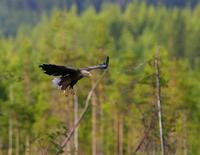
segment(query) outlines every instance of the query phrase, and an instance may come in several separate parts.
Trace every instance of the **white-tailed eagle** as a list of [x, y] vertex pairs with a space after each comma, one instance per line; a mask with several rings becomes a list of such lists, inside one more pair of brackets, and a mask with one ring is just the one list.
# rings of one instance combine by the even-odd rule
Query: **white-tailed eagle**
[[90, 70], [91, 71], [97, 69], [105, 69], [108, 67], [109, 63], [109, 58], [107, 55], [105, 62], [96, 66], [94, 66], [83, 68], [79, 68], [79, 69], [66, 66], [62, 66], [51, 64], [42, 64], [38, 66], [45, 72], [43, 73], [45, 73], [49, 75], [56, 76], [60, 76], [55, 78], [52, 81], [54, 85], [62, 90], [71, 89], [73, 89], [73, 86], [81, 79], [85, 77], [87, 77], [91, 76]]

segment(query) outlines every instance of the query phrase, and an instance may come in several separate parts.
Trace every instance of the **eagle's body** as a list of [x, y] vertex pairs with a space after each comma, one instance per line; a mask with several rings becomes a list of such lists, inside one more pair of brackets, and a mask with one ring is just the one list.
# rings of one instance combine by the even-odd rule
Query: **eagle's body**
[[78, 69], [66, 66], [60, 66], [52, 64], [42, 64], [38, 66], [41, 68], [42, 68], [46, 74], [54, 76], [60, 76], [55, 78], [52, 81], [54, 85], [62, 90], [66, 90], [67, 88], [72, 89], [73, 89], [73, 87], [78, 81], [84, 77], [88, 77], [92, 75], [91, 74], [90, 71], [96, 69], [105, 69], [108, 67], [109, 61], [109, 57], [107, 57], [105, 62], [102, 64], [95, 66], [84, 68]]

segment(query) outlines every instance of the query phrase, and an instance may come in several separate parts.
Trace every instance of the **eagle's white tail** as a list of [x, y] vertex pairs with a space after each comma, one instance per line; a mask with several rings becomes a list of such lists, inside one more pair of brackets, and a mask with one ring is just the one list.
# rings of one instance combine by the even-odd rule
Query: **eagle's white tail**
[[61, 80], [61, 78], [54, 78], [52, 81], [54, 87], [59, 88], [60, 90], [61, 86], [59, 86], [59, 84]]

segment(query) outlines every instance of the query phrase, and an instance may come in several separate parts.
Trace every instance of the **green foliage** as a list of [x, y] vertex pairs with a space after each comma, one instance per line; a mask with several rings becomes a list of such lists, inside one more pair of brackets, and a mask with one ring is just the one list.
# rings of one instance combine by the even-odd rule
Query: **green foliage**
[[[6, 155], [8, 148], [8, 141], [9, 120], [14, 121], [13, 130], [19, 128], [20, 140], [21, 145], [26, 146], [26, 136], [30, 137], [31, 154], [41, 154], [46, 148], [49, 154], [54, 154], [71, 127], [73, 123], [73, 98], [64, 96], [51, 86], [51, 78], [43, 74], [37, 66], [42, 63], [66, 64], [70, 66], [81, 67], [100, 63], [106, 55], [110, 55], [110, 66], [107, 75], [95, 92], [99, 106], [98, 113], [102, 137], [101, 142], [102, 154], [114, 154], [117, 149], [117, 124], [119, 120], [123, 122], [123, 136], [124, 154], [132, 154], [142, 135], [152, 125], [148, 140], [144, 144], [139, 153], [159, 151], [159, 136], [155, 103], [155, 73], [154, 64], [155, 54], [158, 44], [161, 48], [160, 51], [159, 62], [161, 74], [161, 87], [164, 118], [164, 132], [167, 150], [169, 154], [183, 154], [183, 140], [187, 139], [188, 154], [199, 154], [198, 130], [200, 122], [199, 92], [200, 88], [199, 59], [199, 50], [200, 22], [199, 17], [200, 5], [193, 10], [186, 8], [182, 10], [148, 6], [144, 3], [131, 3], [123, 14], [117, 6], [105, 5], [100, 13], [95, 15], [95, 9], [89, 8], [80, 16], [76, 16], [76, 8], [72, 8], [71, 11], [65, 11], [54, 10], [50, 19], [44, 15], [41, 22], [32, 29], [22, 27], [14, 38], [0, 38], [0, 108], [0, 150]], [[79, 128], [79, 151], [91, 155], [92, 135], [92, 116], [90, 108]], [[102, 71], [94, 71], [92, 79], [84, 79], [79, 82], [77, 88], [80, 112], [84, 106], [85, 99], [93, 81], [97, 80]], [[20, 153], [25, 153], [25, 147], [20, 147]], [[12, 138], [16, 139], [16, 132]], [[185, 116], [187, 121], [182, 121]], [[16, 149], [16, 143], [12, 147]]]

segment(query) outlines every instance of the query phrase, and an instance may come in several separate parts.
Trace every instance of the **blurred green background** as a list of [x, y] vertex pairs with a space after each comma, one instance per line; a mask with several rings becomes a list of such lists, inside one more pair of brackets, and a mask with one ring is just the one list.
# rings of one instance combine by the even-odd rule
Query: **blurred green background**
[[[159, 62], [161, 81], [161, 96], [162, 104], [164, 137], [166, 154], [189, 155], [200, 155], [200, 103], [200, 42], [200, 9], [199, 0], [107, 0], [47, 0], [43, 1], [29, 0], [0, 0], [0, 125], [0, 154], [31, 155], [54, 155], [66, 135], [74, 124], [75, 114], [79, 115], [83, 109], [87, 95], [91, 87], [103, 72], [94, 70], [92, 79], [83, 79], [77, 84], [75, 96], [65, 96], [58, 90], [54, 88], [51, 83], [52, 78], [42, 73], [38, 66], [42, 63], [49, 63], [79, 67], [85, 67], [101, 63], [105, 56], [110, 55], [110, 66], [103, 80], [96, 89], [91, 101], [91, 105], [78, 130], [78, 139], [73, 137], [63, 154], [86, 155], [129, 155], [134, 154], [136, 148], [148, 131], [147, 136], [136, 154], [160, 154], [160, 149], [159, 133], [155, 92], [155, 70], [153, 62], [156, 51], [160, 46]], [[78, 97], [78, 109], [74, 106]]]

